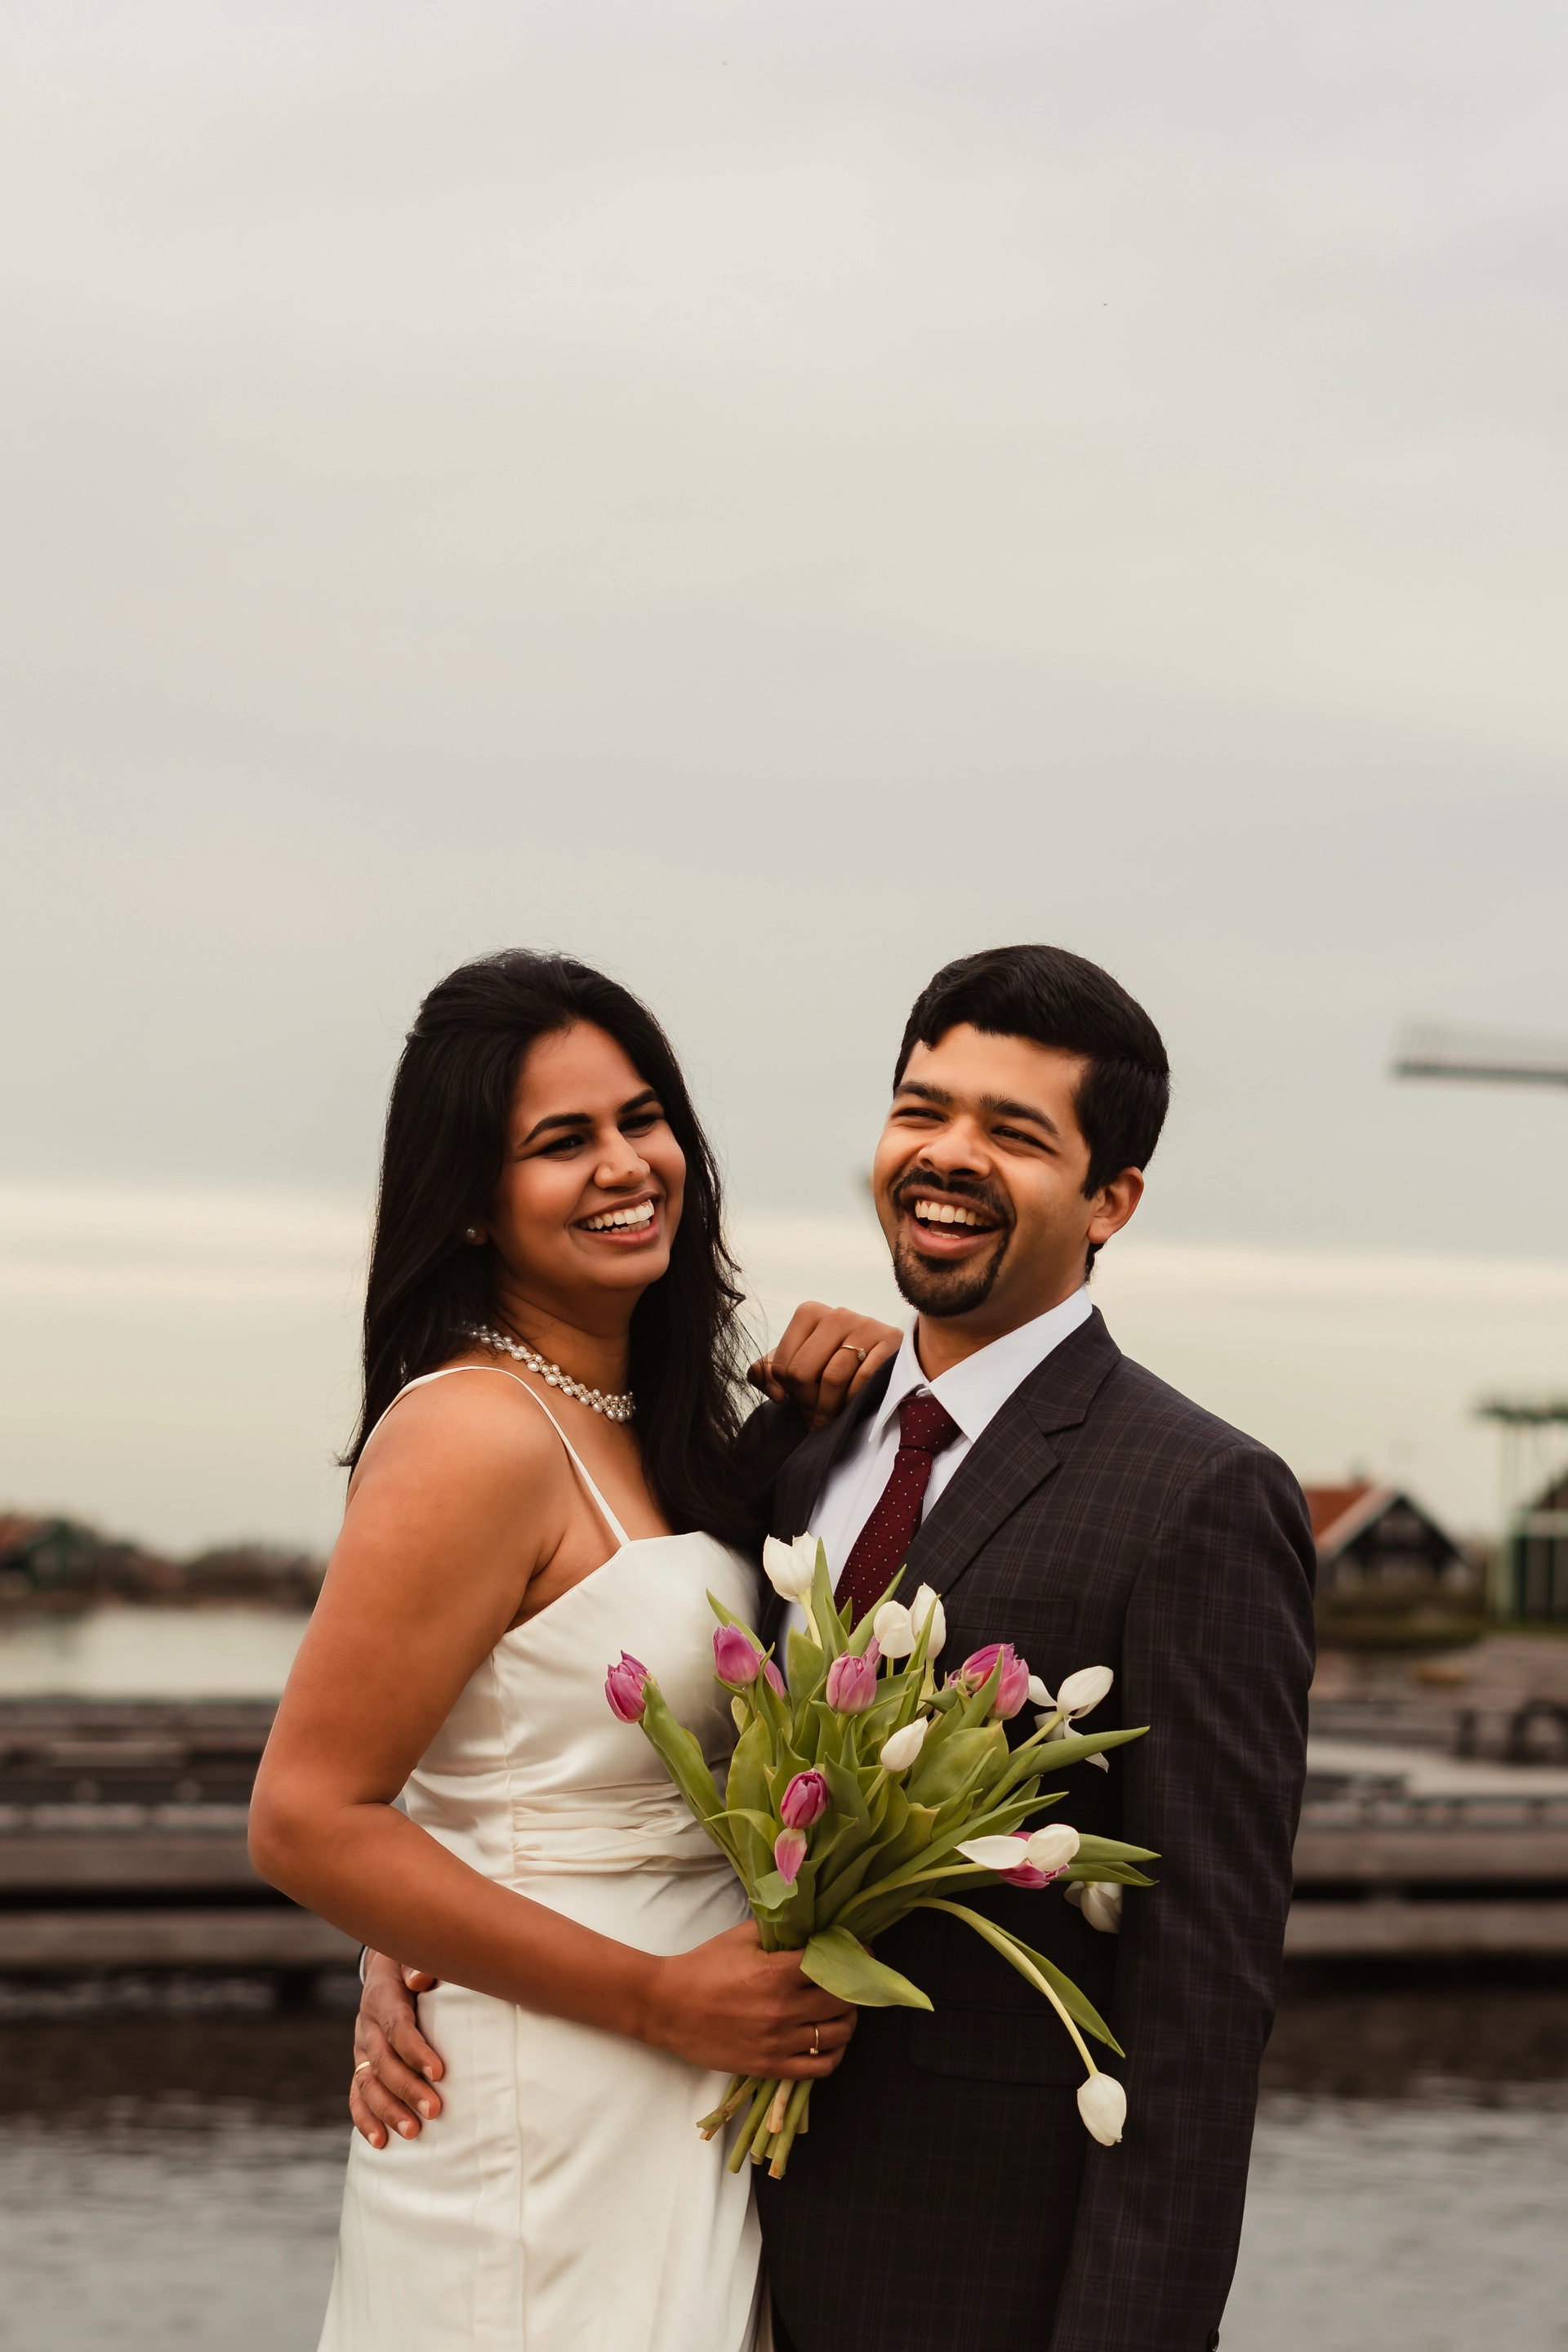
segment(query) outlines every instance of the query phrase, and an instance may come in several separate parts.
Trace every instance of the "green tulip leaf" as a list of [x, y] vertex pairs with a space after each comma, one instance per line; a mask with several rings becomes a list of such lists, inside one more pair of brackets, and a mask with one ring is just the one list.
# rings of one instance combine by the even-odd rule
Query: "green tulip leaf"
[[919, 1988], [873, 1957], [847, 1929], [829, 1928], [814, 1935], [800, 1956], [801, 1971], [828, 1992], [857, 2005], [879, 2007], [900, 2006], [931, 2011], [933, 2003]]
[[1162, 1858], [1157, 1852], [1091, 1834], [1081, 1835], [1075, 1858], [1081, 1863], [1096, 1862], [1130, 1863]]
[[823, 1651], [798, 1630], [791, 1630], [787, 1644], [787, 1680], [791, 1696], [796, 1706], [816, 1694], [822, 1685], [826, 1664]]

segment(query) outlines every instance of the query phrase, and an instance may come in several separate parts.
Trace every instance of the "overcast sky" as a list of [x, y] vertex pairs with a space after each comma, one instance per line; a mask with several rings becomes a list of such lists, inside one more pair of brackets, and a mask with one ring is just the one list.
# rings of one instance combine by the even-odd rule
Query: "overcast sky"
[[420, 992], [468, 952], [522, 941], [601, 961], [654, 1002], [688, 1057], [747, 1213], [852, 1214], [907, 1003], [941, 960], [985, 942], [1051, 938], [1108, 963], [1165, 1028], [1179, 1097], [1140, 1224], [1152, 1241], [1568, 1257], [1568, 1097], [1392, 1085], [1390, 1039], [1412, 1014], [1568, 1031], [1568, 697], [1563, 579], [1568, 499], [1568, 18], [1542, 0], [1222, 5], [1219, 0], [669, 0], [669, 5], [12, 5], [0, 32], [1, 702], [5, 737], [0, 1181], [367, 1198], [388, 1071]]
[[1165, 1026], [1181, 1095], [1147, 1219], [1167, 1235], [1559, 1252], [1568, 1103], [1389, 1086], [1389, 1036], [1408, 1013], [1568, 1028], [1563, 555], [1568, 429], [1568, 23], [1542, 0], [1409, 5], [734, 0], [662, 6], [23, 5], [7, 12], [0, 84], [4, 205], [6, 825], [5, 1174], [366, 1188], [388, 1065], [421, 989], [473, 949], [552, 942], [608, 964], [655, 1001], [695, 1067], [748, 1206], [838, 1208], [870, 1146], [900, 1015], [931, 967], [955, 950], [1023, 936], [1059, 940], [1110, 964]]

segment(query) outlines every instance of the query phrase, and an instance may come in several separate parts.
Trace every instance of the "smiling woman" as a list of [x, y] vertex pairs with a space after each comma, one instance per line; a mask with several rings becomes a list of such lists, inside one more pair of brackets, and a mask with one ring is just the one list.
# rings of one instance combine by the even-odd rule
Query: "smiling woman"
[[[676, 1058], [658, 1024], [626, 989], [574, 961], [514, 950], [459, 968], [428, 995], [410, 1034], [389, 1105], [380, 1200], [365, 1299], [364, 1412], [346, 1461], [355, 1465], [370, 1433], [404, 1384], [452, 1360], [495, 1321], [592, 1386], [640, 1394], [639, 1457], [669, 1526], [744, 1539], [752, 1533], [728, 1466], [742, 1349], [736, 1317], [742, 1293], [722, 1235], [717, 1173]], [[578, 1288], [592, 1261], [603, 1328], [561, 1337], [563, 1297]], [[529, 1228], [525, 1274], [517, 1239], [520, 1217]]]
[[[604, 1707], [604, 1659], [634, 1643], [722, 1773], [735, 1728], [711, 1673], [710, 1593], [742, 1618], [756, 1606], [746, 1501], [728, 1456], [736, 1428], [736, 1286], [722, 1238], [715, 1169], [674, 1055], [651, 1014], [616, 982], [568, 960], [510, 952], [454, 972], [422, 1006], [393, 1087], [365, 1313], [365, 1398], [342, 1532], [255, 1784], [250, 1851], [264, 1877], [426, 1979], [417, 2074], [395, 2074], [391, 2105], [364, 2061], [350, 2091], [355, 2138], [324, 2347], [363, 2352], [394, 2337], [415, 2352], [523, 2341], [543, 2352], [592, 2340], [638, 2352], [752, 2352], [759, 2312], [759, 2239], [748, 2188], [693, 2128], [734, 2073], [798, 2079], [830, 2074], [847, 2044], [855, 2012], [803, 1977], [794, 1954], [763, 1953], [725, 1858], [693, 1822], [636, 1730]], [[459, 2056], [448, 2091], [436, 2094], [439, 2046]]]

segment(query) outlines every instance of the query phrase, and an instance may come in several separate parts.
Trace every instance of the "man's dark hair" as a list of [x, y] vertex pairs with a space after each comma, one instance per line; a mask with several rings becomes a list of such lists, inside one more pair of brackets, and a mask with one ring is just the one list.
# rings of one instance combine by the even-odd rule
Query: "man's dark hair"
[[1075, 1110], [1090, 1155], [1083, 1192], [1089, 1198], [1126, 1167], [1144, 1168], [1155, 1150], [1169, 1105], [1170, 1076], [1167, 1054], [1155, 1024], [1131, 996], [1103, 969], [1067, 950], [1046, 945], [1022, 945], [988, 950], [956, 960], [942, 969], [918, 997], [906, 1024], [893, 1079], [899, 1087], [916, 1043], [932, 1046], [952, 1027], [965, 1023], [988, 1034], [1020, 1037], [1085, 1058], [1089, 1066], [1078, 1092]]

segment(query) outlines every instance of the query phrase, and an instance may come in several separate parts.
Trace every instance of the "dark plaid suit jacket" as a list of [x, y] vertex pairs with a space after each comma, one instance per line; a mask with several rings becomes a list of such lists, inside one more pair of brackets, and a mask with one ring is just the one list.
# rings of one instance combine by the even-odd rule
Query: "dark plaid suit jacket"
[[[1070, 1794], [1051, 1817], [1157, 1849], [1156, 1889], [1129, 1890], [1121, 1937], [1096, 1935], [1058, 1892], [1001, 1889], [974, 1899], [1074, 1977], [1125, 2045], [1129, 2120], [1119, 2147], [1090, 2142], [1075, 2110], [1081, 2063], [1047, 2006], [972, 1931], [939, 1914], [919, 1914], [879, 1941], [879, 1952], [931, 1994], [934, 2013], [864, 2010], [845, 2064], [819, 2092], [783, 2184], [757, 2175], [769, 2269], [784, 2334], [797, 2352], [1199, 2352], [1216, 2342], [1240, 2231], [1260, 2058], [1275, 2011], [1304, 1762], [1314, 1554], [1300, 1487], [1278, 1458], [1121, 1357], [1098, 1311], [1022, 1382], [963, 1462], [911, 1545], [903, 1591], [928, 1581], [945, 1596], [950, 1666], [988, 1641], [1010, 1638], [1051, 1687], [1078, 1666], [1110, 1664], [1117, 1685], [1089, 1727], [1150, 1724], [1150, 1736], [1113, 1753], [1109, 1775], [1082, 1765], [1062, 1779]], [[873, 1382], [853, 1414], [808, 1437], [789, 1407], [762, 1407], [742, 1439], [753, 1480], [772, 1488], [771, 1529], [786, 1539], [807, 1528], [828, 1474], [886, 1387]]]

